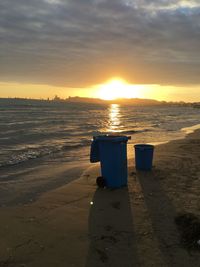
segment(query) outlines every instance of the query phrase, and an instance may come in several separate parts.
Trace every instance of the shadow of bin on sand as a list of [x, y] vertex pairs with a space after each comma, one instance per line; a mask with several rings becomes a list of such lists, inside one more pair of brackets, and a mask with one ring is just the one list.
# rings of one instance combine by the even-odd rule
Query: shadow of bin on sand
[[119, 188], [127, 185], [127, 142], [130, 137], [124, 136], [105, 135], [101, 136], [93, 137], [93, 141], [91, 145], [90, 162], [96, 162], [100, 161], [101, 169], [101, 176], [105, 179], [105, 183], [106, 187], [111, 188]]
[[135, 150], [135, 165], [137, 170], [139, 170], [150, 171], [152, 168], [153, 159], [154, 147], [153, 145], [145, 144], [138, 144], [134, 146]]

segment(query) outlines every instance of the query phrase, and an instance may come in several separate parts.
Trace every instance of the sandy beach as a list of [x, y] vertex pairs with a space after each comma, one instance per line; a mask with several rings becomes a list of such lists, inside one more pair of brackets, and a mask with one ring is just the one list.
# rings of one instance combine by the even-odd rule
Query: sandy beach
[[[6, 180], [1, 175], [0, 198], [1, 202], [0, 215], [0, 266], [13, 267], [41, 267], [45, 266], [70, 267], [97, 267], [103, 266], [128, 267], [134, 266], [149, 267], [176, 266], [195, 267], [200, 266], [200, 250], [188, 250], [181, 245], [179, 233], [174, 220], [179, 213], [189, 212], [200, 218], [200, 204], [199, 200], [200, 184], [200, 131], [198, 130], [188, 135], [185, 139], [172, 141], [169, 143], [157, 146], [155, 150], [154, 165], [152, 172], [135, 171], [134, 160], [130, 157], [128, 164], [129, 168], [128, 187], [115, 190], [107, 189], [97, 189], [96, 184], [96, 178], [99, 174], [99, 164], [89, 164], [66, 167], [66, 164], [42, 165], [37, 168], [27, 167], [23, 173], [14, 168], [10, 172], [10, 181]], [[53, 182], [46, 189], [40, 182], [40, 174], [48, 178], [54, 176]], [[16, 184], [15, 175], [19, 177], [23, 175], [29, 178], [26, 183]], [[35, 188], [28, 188], [28, 181], [35, 180]], [[66, 184], [66, 177], [71, 175], [71, 181]], [[24, 191], [28, 192], [25, 197], [21, 197]]]

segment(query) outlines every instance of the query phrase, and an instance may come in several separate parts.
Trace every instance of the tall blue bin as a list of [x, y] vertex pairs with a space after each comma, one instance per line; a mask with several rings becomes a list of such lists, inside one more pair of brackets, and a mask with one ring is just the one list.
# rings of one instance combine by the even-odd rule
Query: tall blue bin
[[107, 135], [103, 136], [98, 136], [94, 138], [91, 148], [91, 153], [90, 158], [91, 162], [95, 162], [100, 161], [101, 169], [101, 174], [105, 180], [106, 184], [106, 187], [111, 188], [117, 188], [128, 185], [127, 184], [127, 142], [130, 137], [124, 136], [118, 136]]
[[135, 161], [136, 169], [139, 170], [143, 170], [147, 171], [152, 169], [153, 157], [154, 147], [153, 145], [145, 144], [138, 144], [134, 146], [135, 148]]

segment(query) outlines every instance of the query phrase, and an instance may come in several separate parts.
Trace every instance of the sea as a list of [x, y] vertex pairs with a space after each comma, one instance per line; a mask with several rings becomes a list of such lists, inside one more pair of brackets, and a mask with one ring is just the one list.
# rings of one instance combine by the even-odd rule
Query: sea
[[41, 101], [17, 99], [0, 99], [0, 169], [6, 167], [19, 165], [28, 162], [34, 162], [36, 159], [49, 160], [50, 157], [56, 160], [68, 163], [73, 162], [89, 161], [90, 148], [92, 137], [104, 134], [130, 135], [129, 148], [138, 143], [146, 143], [155, 144], [167, 142], [171, 140], [183, 138], [186, 134], [190, 127], [199, 128], [200, 110], [191, 106], [172, 105], [154, 106], [137, 106], [113, 104], [98, 104], [76, 103], [48, 101]]

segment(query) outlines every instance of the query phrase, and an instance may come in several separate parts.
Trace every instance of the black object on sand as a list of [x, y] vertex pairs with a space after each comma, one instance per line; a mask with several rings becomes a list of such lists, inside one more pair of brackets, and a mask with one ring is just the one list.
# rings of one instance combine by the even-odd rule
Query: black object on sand
[[190, 213], [184, 213], [186, 214], [181, 214], [175, 217], [175, 222], [180, 233], [181, 240], [182, 246], [188, 249], [199, 249], [200, 251], [199, 239], [200, 241], [200, 220], [194, 214]]

